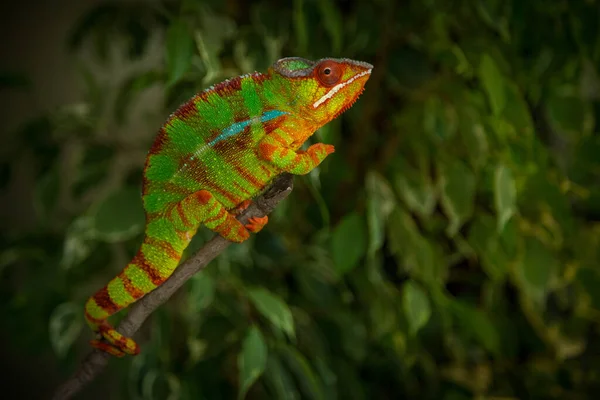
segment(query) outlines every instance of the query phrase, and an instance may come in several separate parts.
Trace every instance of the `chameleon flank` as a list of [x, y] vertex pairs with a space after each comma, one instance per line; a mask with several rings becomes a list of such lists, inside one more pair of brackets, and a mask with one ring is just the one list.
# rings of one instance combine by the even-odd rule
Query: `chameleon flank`
[[118, 333], [109, 323], [107, 319], [162, 284], [176, 268], [185, 249], [200, 226], [204, 225], [230, 241], [241, 242], [247, 239], [251, 232], [259, 232], [268, 221], [267, 217], [253, 218], [244, 226], [235, 217], [281, 173], [306, 174], [316, 167], [334, 150], [333, 146], [321, 143], [312, 144], [305, 152], [298, 149], [314, 132], [349, 108], [358, 98], [371, 74], [372, 64], [346, 59], [325, 58], [316, 62], [296, 57], [280, 59], [264, 73], [247, 74], [215, 85], [196, 95], [172, 114], [160, 130], [146, 159], [142, 195], [146, 218], [145, 234], [140, 249], [123, 271], [88, 300], [85, 306], [85, 318], [92, 329], [101, 337], [91, 342], [93, 346], [116, 356], [139, 354], [140, 348], [133, 340]]

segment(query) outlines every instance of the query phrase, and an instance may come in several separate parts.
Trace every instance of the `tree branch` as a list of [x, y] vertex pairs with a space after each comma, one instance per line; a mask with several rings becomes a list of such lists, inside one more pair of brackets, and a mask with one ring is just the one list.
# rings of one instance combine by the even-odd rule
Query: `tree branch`
[[[126, 317], [122, 320], [117, 329], [120, 333], [130, 337], [139, 329], [147, 317], [157, 308], [167, 300], [189, 279], [196, 273], [206, 267], [209, 263], [232, 243], [218, 235], [216, 235], [188, 260], [176, 268], [171, 277], [159, 287], [135, 303]], [[111, 356], [107, 353], [94, 349], [84, 358], [79, 368], [66, 382], [57, 389], [54, 396], [55, 400], [69, 399], [77, 393], [100, 374], [107, 365]], [[272, 212], [276, 205], [290, 194], [293, 188], [293, 177], [288, 174], [284, 174], [277, 178], [267, 191], [256, 199], [238, 218], [244, 225], [250, 217], [263, 216]]]

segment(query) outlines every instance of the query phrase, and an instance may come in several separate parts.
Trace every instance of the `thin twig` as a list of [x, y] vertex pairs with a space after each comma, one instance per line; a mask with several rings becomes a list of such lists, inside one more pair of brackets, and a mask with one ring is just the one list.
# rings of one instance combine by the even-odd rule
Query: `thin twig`
[[[130, 311], [116, 329], [126, 336], [131, 337], [141, 326], [147, 317], [157, 308], [167, 300], [189, 279], [196, 273], [206, 267], [209, 263], [232, 243], [217, 235], [208, 242], [196, 253], [189, 259], [178, 267], [173, 274], [166, 282], [134, 304]], [[54, 400], [64, 400], [69, 399], [80, 391], [100, 374], [107, 365], [111, 356], [99, 350], [92, 350], [82, 361], [77, 371], [63, 384], [56, 390]], [[245, 224], [250, 217], [264, 216], [270, 213], [278, 203], [289, 195], [293, 187], [293, 177], [288, 174], [284, 174], [277, 178], [268, 190], [254, 201], [247, 210], [240, 215], [239, 220]]]

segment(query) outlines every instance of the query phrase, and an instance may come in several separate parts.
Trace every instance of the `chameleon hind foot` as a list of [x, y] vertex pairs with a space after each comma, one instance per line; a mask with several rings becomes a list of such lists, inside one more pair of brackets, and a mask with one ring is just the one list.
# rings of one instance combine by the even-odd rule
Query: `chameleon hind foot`
[[134, 340], [123, 335], [116, 330], [106, 322], [99, 327], [98, 334], [105, 340], [91, 340], [90, 343], [93, 347], [106, 352], [117, 357], [122, 357], [127, 354], [132, 355], [137, 355], [140, 351], [140, 347]]

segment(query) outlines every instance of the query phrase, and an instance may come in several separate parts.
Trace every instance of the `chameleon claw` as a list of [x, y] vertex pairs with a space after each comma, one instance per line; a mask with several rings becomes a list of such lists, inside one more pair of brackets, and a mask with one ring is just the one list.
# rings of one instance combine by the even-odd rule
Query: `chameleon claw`
[[88, 343], [93, 347], [100, 350], [110, 354], [113, 356], [120, 358], [124, 356], [126, 353], [107, 343], [103, 341], [99, 340], [92, 340]]
[[257, 233], [267, 224], [268, 220], [268, 216], [263, 216], [265, 217], [251, 217], [248, 222], [245, 226], [246, 229], [254, 233]]
[[98, 332], [101, 338], [89, 342], [94, 347], [117, 357], [121, 357], [127, 354], [132, 355], [136, 355], [140, 353], [140, 347], [134, 340], [123, 335], [110, 326], [105, 320], [99, 327]]

